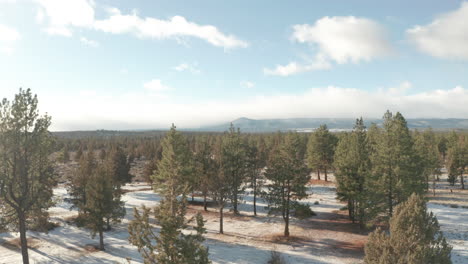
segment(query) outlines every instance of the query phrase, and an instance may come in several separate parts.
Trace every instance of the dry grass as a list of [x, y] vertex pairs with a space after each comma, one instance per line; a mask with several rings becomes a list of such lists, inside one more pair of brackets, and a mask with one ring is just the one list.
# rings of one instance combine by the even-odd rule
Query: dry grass
[[[20, 238], [16, 238], [5, 241], [0, 245], [4, 247], [13, 250], [19, 250], [21, 249], [21, 245]], [[27, 238], [28, 248], [33, 249], [38, 248], [41, 241], [35, 238]]]

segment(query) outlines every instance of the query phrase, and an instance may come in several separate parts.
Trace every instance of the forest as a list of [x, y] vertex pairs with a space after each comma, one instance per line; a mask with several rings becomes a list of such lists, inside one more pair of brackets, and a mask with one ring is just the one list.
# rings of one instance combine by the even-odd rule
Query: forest
[[[342, 252], [333, 261], [375, 263], [452, 263], [452, 247], [427, 203], [439, 196], [440, 186], [445, 185], [450, 193], [465, 194], [465, 176], [468, 163], [468, 133], [461, 131], [410, 130], [402, 113], [388, 111], [383, 114], [381, 125], [372, 124], [366, 128], [363, 118], [358, 117], [351, 132], [330, 132], [325, 123], [310, 133], [290, 131], [270, 133], [244, 133], [232, 125], [222, 133], [179, 131], [174, 123], [167, 131], [156, 133], [115, 133], [110, 136], [101, 136], [97, 133], [52, 133], [48, 130], [54, 118], [39, 112], [37, 97], [29, 89], [21, 90], [11, 101], [4, 99], [0, 105], [0, 206], [2, 234], [19, 234], [16, 247], [9, 245], [20, 252], [23, 263], [31, 263], [31, 253], [42, 249], [33, 247], [44, 234], [69, 226], [88, 234], [93, 243], [91, 254], [115, 250], [112, 239], [107, 239], [108, 234], [119, 234], [126, 238], [125, 244], [137, 254], [122, 256], [116, 263], [223, 263], [223, 254], [215, 251], [216, 259], [212, 259], [212, 248], [216, 249], [216, 239], [228, 244], [235, 240], [233, 231], [245, 224], [256, 226], [263, 237], [276, 232], [269, 243], [278, 247], [268, 249], [263, 263], [297, 263], [286, 253], [282, 253], [280, 247], [291, 246], [305, 247], [323, 227], [330, 228], [329, 221], [339, 228], [346, 226], [363, 241], [356, 249]], [[333, 191], [330, 199], [339, 207], [332, 211], [338, 219], [325, 218], [320, 208], [322, 201], [310, 199], [319, 193], [317, 187]], [[150, 202], [129, 207], [127, 195], [158, 195]], [[54, 209], [57, 204], [66, 205], [69, 217], [59, 220]], [[318, 244], [312, 243], [303, 255], [313, 252]], [[65, 193], [60, 200], [56, 197], [58, 191]], [[6, 247], [6, 236], [2, 236], [2, 247]], [[321, 224], [314, 225], [314, 219], [322, 219]], [[260, 263], [253, 259], [242, 263]], [[269, 232], [269, 224], [277, 231]], [[60, 261], [60, 253], [54, 260]]]

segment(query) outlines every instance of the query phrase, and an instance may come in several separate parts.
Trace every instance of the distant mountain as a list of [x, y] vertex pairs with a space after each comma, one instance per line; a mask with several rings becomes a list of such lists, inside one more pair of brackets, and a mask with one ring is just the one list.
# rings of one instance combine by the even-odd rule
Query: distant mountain
[[[263, 132], [290, 131], [294, 131], [307, 132], [312, 131], [317, 128], [322, 124], [326, 124], [330, 130], [341, 131], [352, 130], [356, 119], [348, 118], [301, 118], [279, 119], [264, 119], [258, 120], [242, 117], [231, 122], [213, 126], [202, 127], [197, 131], [206, 131], [219, 132], [226, 131], [232, 122], [235, 127], [240, 128], [242, 132], [256, 133]], [[407, 119], [409, 129], [423, 129], [431, 127], [436, 130], [468, 129], [468, 119]], [[379, 127], [382, 123], [382, 119], [365, 119], [366, 126], [368, 126], [372, 123], [376, 123]]]

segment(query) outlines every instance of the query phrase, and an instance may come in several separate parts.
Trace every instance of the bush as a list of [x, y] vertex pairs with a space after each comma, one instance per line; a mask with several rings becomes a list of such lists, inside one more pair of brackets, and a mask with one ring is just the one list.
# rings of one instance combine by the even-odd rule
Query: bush
[[310, 208], [308, 204], [304, 204], [298, 203], [297, 202], [292, 205], [293, 210], [293, 216], [299, 219], [305, 219], [316, 215]]
[[315, 201], [314, 204], [315, 205], [319, 205], [319, 201]]
[[270, 260], [266, 263], [269, 264], [285, 264], [287, 263], [284, 259], [281, 254], [276, 251], [272, 251], [271, 254]]

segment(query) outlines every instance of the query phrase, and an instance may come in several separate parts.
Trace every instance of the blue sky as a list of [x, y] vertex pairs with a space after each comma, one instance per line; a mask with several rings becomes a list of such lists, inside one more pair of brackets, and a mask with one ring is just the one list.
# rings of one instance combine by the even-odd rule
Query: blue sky
[[255, 118], [324, 117], [381, 117], [385, 110], [401, 111], [406, 117], [453, 117], [464, 118], [468, 116], [468, 2], [458, 1], [241, 1], [188, 1], [32, 0], [0, 0], [0, 96], [11, 98], [19, 87], [30, 88], [38, 94], [42, 110], [53, 116], [53, 130], [167, 128], [173, 121], [180, 127], [194, 127], [228, 121], [243, 116]]

